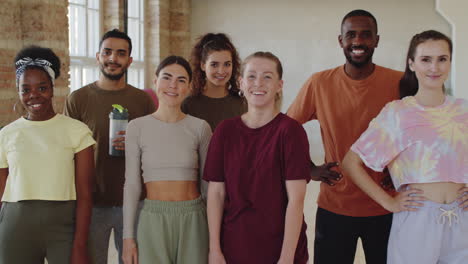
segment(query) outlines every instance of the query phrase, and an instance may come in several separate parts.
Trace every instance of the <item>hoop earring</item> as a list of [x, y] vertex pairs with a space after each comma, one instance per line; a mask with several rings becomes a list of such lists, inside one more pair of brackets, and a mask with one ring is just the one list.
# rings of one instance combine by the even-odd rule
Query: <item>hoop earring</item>
[[25, 114], [26, 110], [22, 104], [21, 103], [19, 99], [17, 100], [16, 100], [13, 106], [13, 112], [20, 116], [23, 116]]
[[63, 107], [61, 108], [59, 108], [59, 104], [52, 95], [52, 108], [55, 113], [55, 109], [63, 109]]
[[242, 98], [244, 98], [244, 94], [242, 90], [239, 90], [238, 95]]

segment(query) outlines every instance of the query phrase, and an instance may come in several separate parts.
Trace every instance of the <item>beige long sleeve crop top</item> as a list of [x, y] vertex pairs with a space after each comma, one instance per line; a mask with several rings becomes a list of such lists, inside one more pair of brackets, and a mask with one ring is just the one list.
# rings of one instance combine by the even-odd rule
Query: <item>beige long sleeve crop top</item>
[[206, 193], [206, 182], [201, 180], [207, 151], [212, 132], [208, 122], [188, 115], [183, 119], [175, 123], [168, 123], [158, 120], [152, 114], [132, 120], [128, 125], [126, 133], [125, 149], [126, 164], [123, 209], [124, 225], [123, 238], [134, 238], [134, 230], [136, 215], [141, 189], [141, 177], [145, 183], [153, 181], [200, 181], [200, 191], [204, 197]]

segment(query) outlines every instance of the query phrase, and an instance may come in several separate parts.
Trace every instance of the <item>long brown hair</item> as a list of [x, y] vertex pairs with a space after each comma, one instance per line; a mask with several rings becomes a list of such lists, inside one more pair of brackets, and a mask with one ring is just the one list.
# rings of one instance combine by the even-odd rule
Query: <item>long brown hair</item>
[[399, 83], [399, 87], [400, 99], [409, 96], [414, 96], [418, 91], [419, 86], [417, 78], [415, 73], [410, 69], [409, 60], [410, 59], [414, 62], [417, 47], [421, 44], [429, 40], [443, 40], [447, 42], [449, 46], [450, 56], [450, 60], [452, 59], [452, 55], [453, 45], [451, 39], [442, 33], [434, 30], [428, 30], [412, 36], [410, 43], [406, 59], [406, 65], [404, 74]]
[[230, 87], [228, 91], [232, 95], [238, 96], [239, 89], [238, 86], [238, 82], [240, 63], [240, 59], [236, 49], [227, 35], [222, 33], [208, 33], [199, 38], [192, 50], [190, 60], [193, 70], [192, 95], [200, 95], [206, 84], [206, 73], [201, 68], [201, 64], [206, 62], [209, 55], [214, 51], [228, 51], [231, 53], [232, 61], [232, 73], [229, 82]]

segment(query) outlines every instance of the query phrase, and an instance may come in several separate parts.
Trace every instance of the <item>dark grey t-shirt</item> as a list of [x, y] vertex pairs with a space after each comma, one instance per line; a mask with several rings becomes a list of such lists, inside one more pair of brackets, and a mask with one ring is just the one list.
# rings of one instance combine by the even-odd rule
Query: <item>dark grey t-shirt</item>
[[235, 117], [241, 115], [247, 111], [247, 104], [243, 102], [242, 98], [235, 96], [230, 94], [225, 97], [221, 98], [212, 98], [201, 94], [194, 96], [190, 96], [185, 99], [182, 105], [182, 111], [185, 113], [204, 120], [208, 122], [213, 132], [216, 127], [221, 121]]

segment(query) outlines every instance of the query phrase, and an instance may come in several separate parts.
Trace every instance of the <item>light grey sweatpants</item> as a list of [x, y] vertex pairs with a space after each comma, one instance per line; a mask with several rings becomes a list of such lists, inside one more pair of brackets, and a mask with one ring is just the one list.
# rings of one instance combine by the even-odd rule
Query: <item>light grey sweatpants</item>
[[461, 209], [456, 201], [450, 204], [441, 204], [430, 201], [424, 201], [424, 206], [417, 211], [406, 211], [394, 213], [388, 248], [388, 264], [414, 264], [418, 263], [431, 264], [468, 264], [468, 212]]

